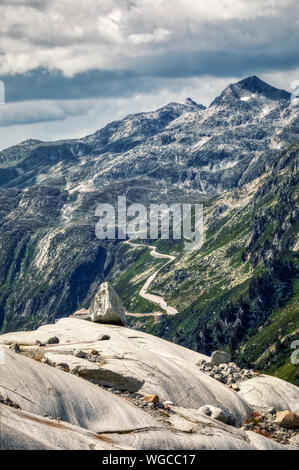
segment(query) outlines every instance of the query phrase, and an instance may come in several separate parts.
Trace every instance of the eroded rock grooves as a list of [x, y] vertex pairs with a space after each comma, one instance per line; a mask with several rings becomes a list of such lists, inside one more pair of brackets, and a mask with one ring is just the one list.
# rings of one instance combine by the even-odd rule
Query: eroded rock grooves
[[[114, 325], [102, 324], [74, 318], [68, 318], [30, 332], [10, 333], [0, 336], [1, 351], [4, 355], [4, 360], [0, 367], [1, 420], [2, 424], [1, 441], [2, 449], [150, 449], [277, 449], [291, 447], [290, 442], [296, 435], [296, 430], [288, 430], [279, 437], [273, 428], [272, 434], [263, 430], [255, 412], [255, 407], [247, 402], [241, 392], [237, 393], [200, 370], [199, 361], [209, 361], [208, 357], [150, 335]], [[293, 406], [293, 401], [299, 398], [299, 390], [290, 384], [280, 381], [275, 385], [277, 393], [281, 389], [285, 399], [283, 406], [278, 400], [275, 404], [277, 411]], [[59, 339], [59, 343], [46, 344], [46, 339], [54, 336]], [[19, 344], [19, 353], [9, 349], [9, 344]], [[262, 406], [264, 412], [269, 405], [266, 395]]]

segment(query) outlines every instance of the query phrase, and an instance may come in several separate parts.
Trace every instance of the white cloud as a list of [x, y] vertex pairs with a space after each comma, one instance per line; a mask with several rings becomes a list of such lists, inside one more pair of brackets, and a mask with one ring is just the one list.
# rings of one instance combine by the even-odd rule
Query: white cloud
[[5, 127], [13, 125], [30, 124], [39, 122], [43, 122], [65, 120], [67, 117], [80, 115], [81, 116], [88, 112], [88, 111], [92, 103], [87, 100], [71, 100], [67, 101], [51, 100], [40, 100], [36, 101], [31, 101], [11, 103], [7, 103], [0, 108], [0, 126]]

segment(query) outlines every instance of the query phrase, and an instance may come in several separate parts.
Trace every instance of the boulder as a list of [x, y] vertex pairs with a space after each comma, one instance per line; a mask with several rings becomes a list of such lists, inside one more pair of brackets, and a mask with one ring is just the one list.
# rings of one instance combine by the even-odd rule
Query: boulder
[[276, 414], [275, 423], [281, 426], [282, 427], [289, 429], [294, 428], [298, 428], [299, 426], [299, 415], [289, 410], [284, 410], [286, 411], [278, 411]]
[[218, 365], [228, 363], [231, 361], [231, 354], [224, 351], [216, 350], [218, 351], [214, 351], [211, 356], [211, 363], [214, 365]]
[[226, 412], [222, 409], [218, 407], [216, 407], [212, 405], [206, 405], [198, 409], [199, 412], [211, 417], [212, 418], [227, 424], [235, 424], [235, 418], [230, 414]]
[[240, 383], [240, 393], [245, 400], [252, 406], [261, 406], [267, 408], [273, 407], [278, 411], [290, 410], [296, 412], [298, 408], [299, 398], [299, 388], [292, 384], [275, 377], [266, 375], [261, 375]]
[[123, 304], [120, 298], [117, 294], [113, 288], [108, 282], [104, 282], [100, 287], [91, 304], [89, 309], [90, 317], [93, 322], [100, 323], [104, 323], [120, 325], [125, 325], [125, 312]]

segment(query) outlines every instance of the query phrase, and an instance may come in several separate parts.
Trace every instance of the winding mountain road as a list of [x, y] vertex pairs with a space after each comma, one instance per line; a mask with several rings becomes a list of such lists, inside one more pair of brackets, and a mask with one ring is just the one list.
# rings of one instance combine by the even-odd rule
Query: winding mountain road
[[[138, 294], [143, 298], [157, 305], [162, 309], [169, 315], [174, 315], [179, 312], [173, 307], [168, 306], [167, 302], [163, 298], [163, 297], [148, 293], [148, 289], [151, 284], [161, 270], [170, 263], [176, 258], [175, 256], [159, 253], [156, 246], [147, 245], [135, 243], [130, 240], [128, 240], [123, 242], [133, 247], [140, 247], [144, 248], [145, 247], [150, 249], [150, 255], [155, 258], [161, 258], [169, 260], [152, 274], [149, 276]], [[134, 314], [134, 316], [145, 316], [154, 315], [154, 313], [149, 314]]]

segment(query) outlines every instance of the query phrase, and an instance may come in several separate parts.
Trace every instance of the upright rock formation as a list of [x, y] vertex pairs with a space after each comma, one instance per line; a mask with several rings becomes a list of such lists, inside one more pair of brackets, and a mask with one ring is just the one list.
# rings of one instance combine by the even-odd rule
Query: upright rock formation
[[92, 302], [90, 306], [90, 316], [92, 321], [98, 323], [104, 323], [120, 325], [125, 325], [125, 313], [123, 304], [120, 298], [117, 294], [113, 288], [108, 282], [104, 282], [100, 287]]

